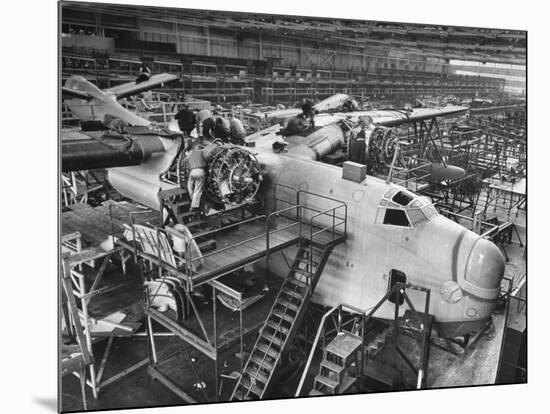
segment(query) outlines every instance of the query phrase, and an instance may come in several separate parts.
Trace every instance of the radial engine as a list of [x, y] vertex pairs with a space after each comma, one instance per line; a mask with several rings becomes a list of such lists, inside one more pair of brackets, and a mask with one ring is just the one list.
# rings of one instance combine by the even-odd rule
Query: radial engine
[[[240, 205], [249, 203], [253, 201], [259, 189], [262, 179], [260, 164], [254, 154], [243, 148], [236, 146], [218, 143], [213, 143], [203, 148], [204, 154], [208, 164], [206, 170], [206, 175], [204, 191], [206, 196], [209, 201], [215, 204], [221, 204]], [[185, 181], [187, 180], [188, 172], [183, 167], [182, 171]]]

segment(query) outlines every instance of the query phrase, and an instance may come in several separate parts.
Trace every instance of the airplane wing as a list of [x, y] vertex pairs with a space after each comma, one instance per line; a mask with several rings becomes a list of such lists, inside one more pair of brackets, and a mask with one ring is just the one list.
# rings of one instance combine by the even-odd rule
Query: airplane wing
[[87, 92], [77, 90], [66, 87], [62, 87], [62, 94], [65, 95], [75, 98], [77, 98], [85, 100], [91, 100], [94, 96]]
[[114, 95], [117, 99], [121, 99], [130, 96], [135, 95], [140, 93], [151, 89], [155, 87], [174, 80], [178, 79], [180, 77], [177, 75], [165, 73], [162, 74], [154, 75], [147, 81], [137, 84], [134, 82], [130, 82], [120, 85], [111, 88], [104, 91], [108, 94]]
[[[441, 108], [419, 108], [408, 112], [404, 110], [396, 110], [394, 109], [386, 110], [366, 111], [365, 114], [371, 117], [375, 123], [384, 126], [391, 127], [411, 122], [417, 122], [442, 117], [458, 116], [464, 114], [468, 111], [468, 107], [456, 106], [448, 106]], [[359, 114], [357, 111], [352, 114]]]

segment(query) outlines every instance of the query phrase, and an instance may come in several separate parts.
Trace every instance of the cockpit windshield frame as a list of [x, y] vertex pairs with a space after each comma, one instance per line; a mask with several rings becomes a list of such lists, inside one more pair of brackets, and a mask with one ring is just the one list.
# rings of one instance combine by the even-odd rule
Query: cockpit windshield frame
[[[379, 224], [390, 225], [411, 228], [424, 221], [429, 221], [438, 214], [430, 199], [427, 197], [417, 195], [407, 190], [394, 187], [386, 191], [380, 202], [376, 222]], [[392, 217], [400, 217], [394, 212], [388, 219], [387, 210], [400, 210], [405, 212], [409, 225], [405, 226], [402, 218], [392, 223]]]

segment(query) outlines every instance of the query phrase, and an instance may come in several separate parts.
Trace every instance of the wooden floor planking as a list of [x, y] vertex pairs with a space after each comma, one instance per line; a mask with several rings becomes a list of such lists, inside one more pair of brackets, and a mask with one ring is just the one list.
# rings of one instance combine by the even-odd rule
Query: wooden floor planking
[[[100, 243], [108, 237], [114, 229], [115, 236], [121, 238], [124, 230], [122, 223], [130, 224], [130, 213], [137, 211], [145, 211], [132, 204], [125, 205], [124, 203], [111, 202], [108, 204], [93, 208], [87, 205], [75, 205], [70, 207], [70, 210], [62, 214], [62, 234], [67, 234], [76, 231], [80, 232], [85, 243], [92, 245], [96, 245]], [[158, 213], [151, 211], [148, 215], [139, 217], [153, 223], [158, 224]], [[113, 204], [112, 212], [113, 220], [111, 223], [111, 218], [109, 212], [109, 204]]]

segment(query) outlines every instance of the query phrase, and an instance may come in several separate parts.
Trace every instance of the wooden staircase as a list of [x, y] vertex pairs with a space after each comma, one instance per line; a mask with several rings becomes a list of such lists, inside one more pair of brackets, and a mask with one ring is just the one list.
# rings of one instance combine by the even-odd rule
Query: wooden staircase
[[282, 285], [248, 360], [241, 377], [235, 387], [230, 400], [245, 400], [260, 399], [264, 397], [283, 354], [291, 344], [298, 329], [308, 306], [313, 292], [332, 249], [332, 246], [322, 246], [302, 238], [300, 241], [298, 250], [288, 275]]
[[323, 351], [323, 359], [320, 365], [320, 369], [319, 373], [314, 380], [314, 388], [309, 392], [309, 396], [342, 394], [349, 390], [351, 386], [355, 384], [359, 375], [359, 365], [361, 348], [362, 342], [361, 338], [348, 332], [342, 331], [327, 345]]

